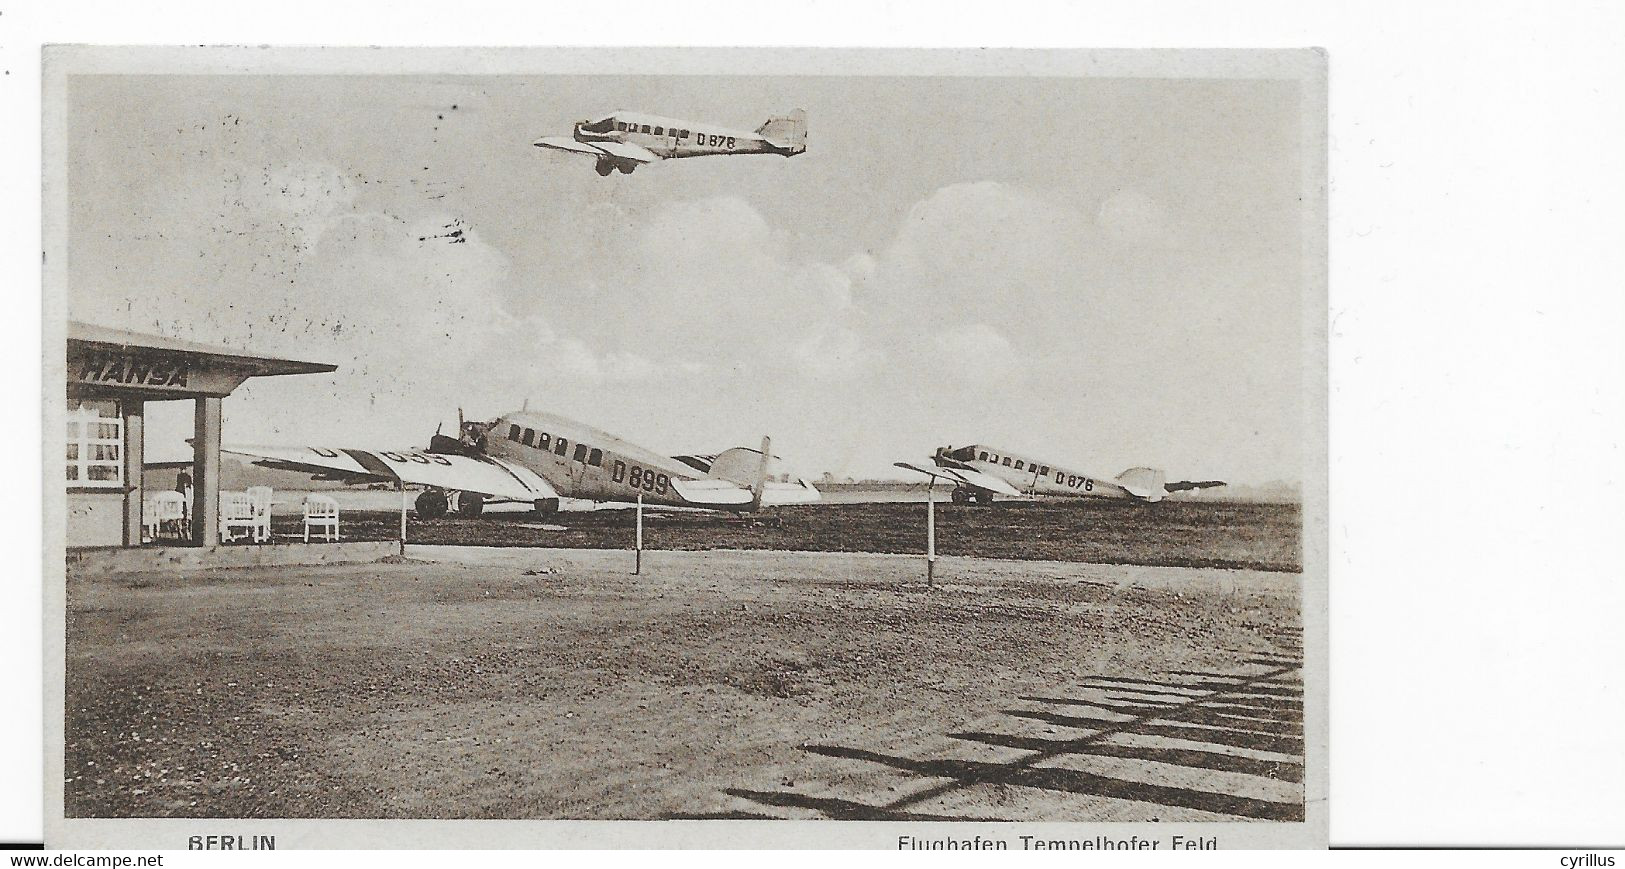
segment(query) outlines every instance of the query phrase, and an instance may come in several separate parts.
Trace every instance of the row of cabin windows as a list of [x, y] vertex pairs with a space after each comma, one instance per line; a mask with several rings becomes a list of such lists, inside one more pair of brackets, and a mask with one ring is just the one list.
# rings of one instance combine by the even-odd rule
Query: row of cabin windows
[[[551, 450], [555, 455], [563, 457], [569, 454], [570, 445], [567, 439], [560, 437], [555, 439], [545, 432], [537, 432], [533, 429], [510, 424], [508, 439], [527, 446], [543, 450]], [[596, 467], [602, 466], [603, 450], [596, 448], [589, 448], [586, 444], [576, 443], [572, 459]]]
[[989, 452], [983, 451], [978, 454], [978, 459], [982, 461], [991, 461], [1019, 471], [1031, 469], [1039, 476], [1048, 476], [1051, 469], [1047, 466], [1040, 466], [1035, 463], [1029, 466], [1023, 460], [1017, 459], [1013, 461], [1011, 456], [999, 457], [995, 455], [990, 458]]
[[640, 132], [644, 134], [661, 135], [670, 135], [680, 140], [686, 140], [690, 134], [690, 130], [673, 128], [669, 130], [661, 126], [654, 126], [651, 131], [650, 125], [646, 124], [641, 125], [621, 122], [616, 122], [616, 130], [623, 132]]

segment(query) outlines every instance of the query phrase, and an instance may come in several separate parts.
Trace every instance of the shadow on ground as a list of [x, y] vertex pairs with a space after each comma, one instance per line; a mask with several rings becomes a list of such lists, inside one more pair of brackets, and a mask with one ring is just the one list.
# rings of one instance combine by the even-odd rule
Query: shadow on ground
[[[1169, 671], [1154, 679], [1096, 676], [1083, 679], [1076, 696], [1025, 696], [1018, 699], [1034, 707], [1003, 710], [1013, 729], [1026, 720], [1080, 733], [1071, 739], [992, 731], [967, 731], [947, 734], [954, 740], [1028, 752], [1018, 759], [1000, 762], [909, 757], [847, 746], [810, 744], [801, 746], [809, 754], [862, 764], [877, 764], [917, 777], [917, 786], [897, 788], [905, 794], [885, 803], [812, 795], [787, 790], [767, 791], [730, 788], [724, 793], [762, 808], [711, 813], [671, 815], [675, 818], [777, 818], [786, 810], [810, 811], [828, 819], [907, 821], [956, 820], [1059, 820], [1063, 818], [985, 817], [928, 811], [923, 805], [981, 785], [1030, 788], [1213, 813], [1237, 820], [1303, 821], [1302, 795], [1292, 802], [1260, 797], [1258, 791], [1279, 792], [1270, 782], [1304, 782], [1301, 653], [1258, 655], [1244, 662], [1244, 672]], [[1135, 762], [1132, 779], [1056, 766], [1051, 762], [1095, 758]]]

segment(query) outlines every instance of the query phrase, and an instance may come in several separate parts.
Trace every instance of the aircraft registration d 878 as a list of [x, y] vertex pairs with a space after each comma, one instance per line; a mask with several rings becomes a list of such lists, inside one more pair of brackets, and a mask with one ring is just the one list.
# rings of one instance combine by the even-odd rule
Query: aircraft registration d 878
[[642, 164], [664, 159], [743, 154], [775, 154], [789, 157], [805, 152], [807, 131], [806, 112], [797, 108], [784, 116], [770, 118], [753, 132], [728, 129], [713, 125], [636, 112], [618, 111], [599, 119], [576, 122], [571, 137], [555, 136], [542, 138], [533, 143], [537, 147], [594, 157], [597, 174], [606, 176], [617, 170], [628, 175]]

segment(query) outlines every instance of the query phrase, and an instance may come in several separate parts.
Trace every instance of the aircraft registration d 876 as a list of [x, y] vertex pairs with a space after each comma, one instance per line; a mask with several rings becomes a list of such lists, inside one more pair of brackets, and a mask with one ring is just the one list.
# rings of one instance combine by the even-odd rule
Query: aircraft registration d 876
[[955, 483], [951, 499], [956, 503], [990, 504], [994, 495], [1129, 499], [1157, 503], [1173, 492], [1223, 486], [1222, 481], [1182, 481], [1169, 483], [1163, 470], [1141, 467], [1128, 469], [1111, 480], [1057, 466], [1022, 455], [980, 444], [958, 448], [944, 447], [936, 450], [931, 467], [899, 462], [897, 466]]

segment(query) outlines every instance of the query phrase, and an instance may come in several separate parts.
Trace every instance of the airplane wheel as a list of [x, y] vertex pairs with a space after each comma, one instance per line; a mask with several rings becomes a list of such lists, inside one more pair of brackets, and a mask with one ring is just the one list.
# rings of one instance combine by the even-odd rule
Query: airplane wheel
[[600, 161], [595, 166], [598, 175], [603, 176], [608, 176], [614, 169], [614, 165], [606, 161]]
[[955, 504], [964, 504], [968, 501], [969, 497], [968, 493], [963, 488], [955, 488], [951, 493], [951, 501]]
[[623, 163], [618, 166], [619, 170], [622, 174], [630, 175], [636, 167], [636, 164], [630, 163]]
[[473, 518], [480, 515], [483, 511], [484, 496], [467, 492], [460, 492], [458, 498], [457, 510], [460, 516]]
[[448, 510], [448, 500], [442, 492], [427, 490], [418, 495], [415, 501], [416, 514], [421, 518], [437, 519], [445, 516]]
[[986, 506], [991, 504], [993, 500], [991, 492], [979, 491], [974, 494], [975, 503], [982, 506]]

